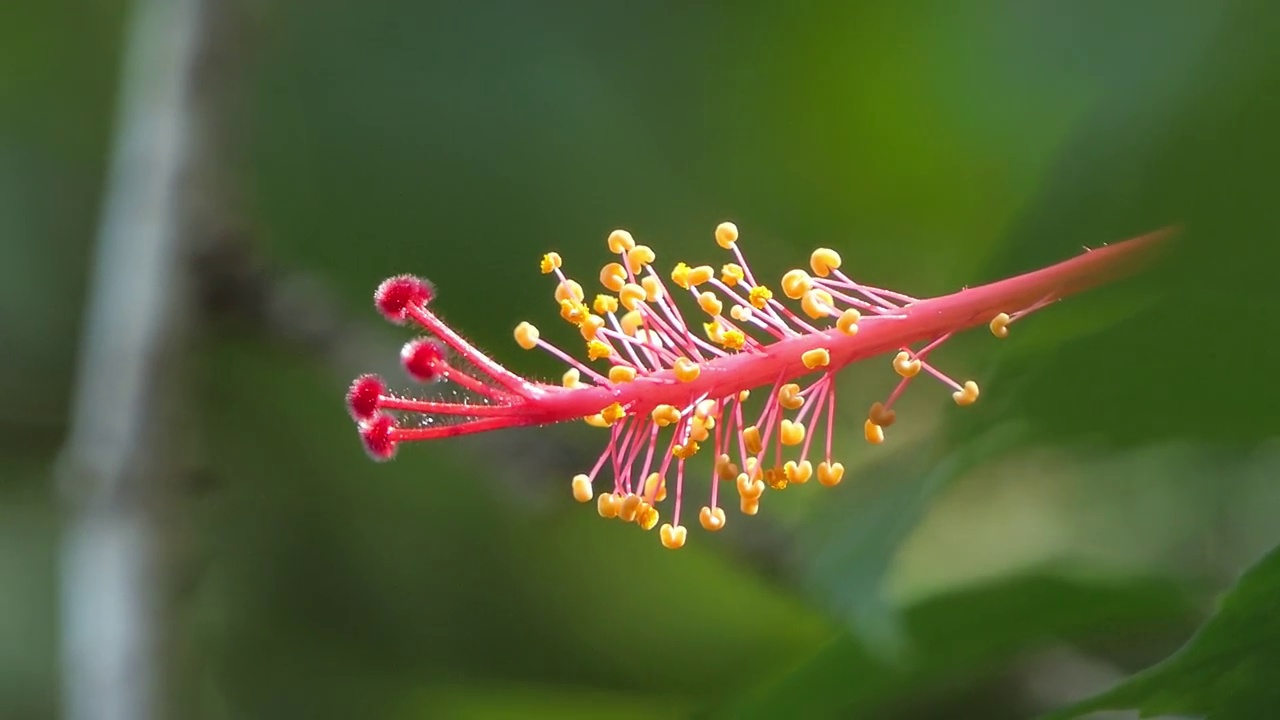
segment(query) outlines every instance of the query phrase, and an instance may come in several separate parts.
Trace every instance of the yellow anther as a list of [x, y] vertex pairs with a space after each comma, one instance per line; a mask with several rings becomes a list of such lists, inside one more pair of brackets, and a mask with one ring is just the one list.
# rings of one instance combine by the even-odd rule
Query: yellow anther
[[560, 314], [563, 319], [575, 325], [581, 324], [590, 312], [587, 306], [583, 303], [566, 298], [559, 301], [560, 309]]
[[620, 403], [615, 402], [602, 410], [600, 414], [605, 421], [611, 425], [624, 417], [626, 413]]
[[759, 479], [762, 475], [759, 461], [757, 457], [747, 457], [744, 470], [747, 475], [753, 480]]
[[650, 502], [660, 502], [666, 498], [665, 478], [657, 472], [652, 472], [646, 479], [644, 487], [644, 498]]
[[714, 426], [714, 421], [707, 419], [696, 417], [690, 421], [689, 430], [689, 439], [694, 443], [706, 442], [709, 438], [709, 428]]
[[727, 349], [736, 351], [740, 350], [745, 346], [746, 338], [745, 334], [741, 331], [737, 330], [728, 330], [723, 333], [720, 344]]
[[618, 229], [611, 232], [607, 239], [607, 243], [610, 251], [616, 254], [626, 252], [634, 248], [636, 244], [631, 233], [622, 229]]
[[740, 473], [736, 479], [736, 486], [740, 497], [747, 499], [759, 499], [765, 490], [765, 483], [760, 479], [752, 479], [745, 473]]
[[672, 271], [670, 276], [673, 282], [679, 287], [686, 290], [690, 288], [689, 278], [689, 274], [691, 270], [690, 266], [681, 261], [676, 264]]
[[636, 369], [630, 366], [616, 365], [610, 368], [608, 375], [609, 380], [614, 383], [625, 383], [633, 381], [637, 374]]
[[589, 314], [579, 326], [580, 333], [584, 340], [589, 341], [595, 340], [598, 331], [604, 327], [605, 323], [604, 319], [597, 315], [593, 315]]
[[913, 358], [909, 352], [905, 351], [901, 351], [895, 357], [892, 364], [895, 372], [904, 378], [911, 378], [917, 375], [920, 371], [922, 367], [921, 361], [917, 358]]
[[553, 252], [549, 252], [542, 257], [540, 267], [542, 274], [549, 274], [562, 267], [562, 257], [557, 253]]
[[773, 296], [772, 292], [767, 288], [763, 286], [755, 286], [749, 291], [748, 300], [753, 307], [763, 310], [767, 305]]
[[620, 499], [615, 493], [604, 493], [599, 496], [597, 502], [597, 507], [599, 515], [603, 518], [610, 519], [617, 517], [620, 507]]
[[571, 368], [562, 375], [562, 383], [563, 387], [572, 389], [574, 388], [585, 387], [585, 384], [580, 381], [580, 374], [578, 370], [574, 368]]
[[844, 466], [838, 462], [833, 463], [823, 462], [818, 465], [816, 472], [817, 478], [821, 484], [827, 487], [832, 487], [840, 483], [843, 477], [844, 471]]
[[610, 423], [607, 422], [600, 413], [598, 413], [593, 415], [585, 416], [584, 421], [589, 425], [593, 427], [606, 428], [610, 427]]
[[654, 408], [651, 413], [651, 417], [655, 424], [661, 427], [666, 427], [679, 421], [681, 416], [680, 410], [670, 404], [661, 404]]
[[616, 262], [612, 262], [603, 266], [600, 272], [599, 278], [602, 285], [609, 290], [613, 292], [619, 292], [627, 281], [626, 269], [620, 264]]
[[1003, 339], [1008, 337], [1009, 333], [1009, 326], [1011, 319], [1007, 313], [1000, 313], [991, 320], [989, 327], [992, 334], [997, 338]]
[[718, 507], [714, 508], [707, 506], [703, 506], [700, 511], [699, 516], [699, 520], [702, 527], [709, 532], [714, 532], [723, 528], [726, 522], [726, 518], [723, 509]]
[[626, 522], [634, 522], [642, 502], [642, 498], [638, 495], [633, 493], [627, 493], [620, 501], [618, 512], [618, 518]]
[[691, 382], [698, 378], [700, 374], [700, 366], [696, 363], [684, 357], [679, 357], [674, 361], [673, 366], [675, 377], [682, 382]]
[[802, 310], [812, 319], [820, 319], [829, 316], [834, 310], [832, 297], [826, 290], [815, 288], [804, 293], [801, 299]]
[[672, 455], [677, 458], [683, 460], [687, 460], [697, 453], [701, 446], [696, 442], [691, 441], [685, 444], [677, 444], [673, 446]]
[[611, 347], [606, 343], [598, 339], [594, 339], [587, 342], [587, 350], [589, 359], [593, 361], [609, 357], [612, 353]]
[[714, 320], [703, 324], [704, 330], [707, 336], [711, 341], [719, 344], [723, 342], [725, 333], [725, 327], [719, 322]]
[[626, 264], [633, 274], [638, 274], [642, 272], [646, 266], [653, 262], [657, 258], [654, 252], [650, 247], [643, 245], [637, 245], [626, 252]]
[[745, 273], [742, 267], [735, 263], [729, 263], [722, 266], [721, 271], [721, 280], [726, 285], [732, 287], [745, 280]]
[[776, 491], [781, 491], [786, 489], [789, 484], [789, 482], [780, 468], [770, 468], [764, 471], [764, 480], [769, 488]]
[[741, 322], [748, 322], [752, 316], [753, 310], [750, 306], [735, 305], [730, 308], [730, 315], [732, 318]]
[[641, 281], [641, 285], [644, 289], [646, 294], [646, 299], [650, 302], [655, 302], [661, 299], [664, 294], [664, 289], [658, 277], [652, 275], [644, 277]]
[[691, 268], [688, 273], [687, 279], [689, 287], [696, 287], [708, 282], [714, 277], [715, 271], [711, 266], [703, 265]]
[[826, 277], [834, 270], [838, 269], [841, 265], [841, 257], [837, 252], [829, 248], [818, 248], [813, 251], [810, 260], [810, 266], [814, 273], [820, 277]]
[[656, 331], [647, 331], [643, 329], [637, 329], [634, 336], [638, 341], [654, 348], [663, 348], [665, 344], [660, 333]]
[[620, 326], [625, 334], [629, 336], [636, 336], [637, 332], [644, 326], [644, 319], [642, 314], [638, 311], [633, 310], [624, 314], [620, 319]]
[[868, 443], [877, 445], [883, 443], [885, 438], [883, 426], [876, 423], [870, 419], [864, 421], [864, 436]]
[[[717, 401], [709, 398], [701, 401], [695, 405], [694, 412], [695, 417], [701, 419], [709, 419], [713, 421], [715, 416], [719, 409]], [[714, 427], [713, 422], [707, 427]]]
[[630, 311], [635, 311], [647, 297], [647, 292], [641, 285], [633, 283], [626, 283], [619, 292], [619, 296], [621, 305]]
[[521, 322], [515, 329], [513, 334], [516, 341], [520, 347], [526, 350], [530, 350], [537, 346], [539, 340], [540, 334], [537, 328], [533, 325], [527, 322]]
[[836, 325], [837, 329], [847, 335], [857, 335], [858, 327], [857, 323], [861, 320], [861, 314], [856, 310], [851, 308], [844, 311], [837, 320]]
[[687, 528], [683, 526], [675, 526], [668, 523], [662, 525], [660, 532], [660, 537], [662, 545], [667, 548], [672, 550], [681, 548], [685, 543], [687, 535]]
[[658, 510], [652, 506], [644, 503], [637, 513], [636, 522], [640, 528], [646, 531], [652, 530], [657, 524], [660, 518]]
[[779, 405], [783, 408], [789, 410], [795, 410], [800, 408], [804, 402], [804, 397], [800, 395], [800, 389], [798, 384], [792, 383], [788, 383], [780, 387], [777, 396]]
[[794, 421], [783, 419], [780, 424], [780, 440], [783, 445], [792, 446], [798, 445], [804, 441], [806, 429], [802, 422]]
[[725, 249], [731, 249], [739, 238], [739, 232], [737, 227], [734, 223], [725, 221], [719, 224], [715, 230], [715, 238], [718, 245]]
[[743, 429], [741, 433], [741, 437], [743, 445], [748, 453], [754, 455], [759, 454], [762, 449], [761, 433], [754, 424]]
[[827, 349], [821, 348], [818, 348], [807, 351], [801, 355], [801, 359], [806, 368], [813, 370], [828, 366], [830, 362], [830, 355]]
[[577, 282], [571, 279], [566, 279], [558, 284], [555, 293], [555, 297], [556, 301], [572, 300], [576, 302], [582, 302], [585, 296], [582, 286]]
[[595, 312], [602, 315], [614, 312], [616, 312], [619, 306], [618, 300], [615, 296], [606, 294], [597, 294], [594, 299], [592, 307]]
[[583, 474], [578, 474], [572, 480], [572, 490], [573, 496], [579, 503], [586, 503], [591, 501], [593, 497], [593, 491], [591, 482], [587, 475]]
[[699, 306], [704, 312], [713, 317], [721, 315], [723, 304], [714, 293], [707, 291], [699, 294], [697, 300]]
[[803, 460], [798, 463], [795, 461], [787, 461], [783, 467], [783, 472], [789, 482], [797, 484], [805, 484], [812, 475], [813, 471], [812, 464], [807, 460]]
[[781, 286], [784, 293], [787, 297], [796, 300], [801, 299], [810, 289], [812, 285], [812, 280], [808, 273], [800, 269], [793, 269], [784, 274], [781, 280]]
[[975, 381], [966, 381], [962, 390], [953, 392], [952, 396], [957, 405], [964, 406], [970, 405], [977, 401], [979, 394], [979, 388]]
[[869, 409], [867, 417], [874, 423], [886, 428], [892, 426], [896, 420], [896, 411], [887, 408], [880, 402], [875, 402]]
[[740, 498], [740, 512], [745, 515], [753, 516], [759, 513], [759, 502], [758, 498], [748, 499], [750, 498]]
[[738, 394], [738, 403], [746, 403], [750, 396], [750, 390], [741, 390]]
[[739, 469], [731, 460], [727, 454], [721, 454], [716, 458], [715, 465], [715, 472], [717, 477], [721, 480], [734, 480], [739, 473]]

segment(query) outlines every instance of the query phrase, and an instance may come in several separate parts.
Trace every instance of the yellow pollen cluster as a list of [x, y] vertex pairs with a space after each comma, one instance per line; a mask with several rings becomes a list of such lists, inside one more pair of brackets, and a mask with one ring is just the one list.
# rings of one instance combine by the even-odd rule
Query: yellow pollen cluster
[[612, 262], [605, 265], [600, 271], [599, 278], [602, 285], [607, 289], [613, 292], [620, 292], [627, 281], [626, 269], [620, 264], [616, 262]]
[[837, 270], [841, 265], [841, 257], [836, 251], [829, 248], [818, 248], [811, 253], [810, 264], [814, 274], [820, 277], [828, 277], [832, 271]]
[[745, 280], [745, 273], [741, 266], [735, 263], [729, 263], [722, 266], [721, 271], [721, 280], [726, 286], [733, 287]]
[[715, 230], [715, 238], [718, 245], [725, 249], [731, 249], [737, 241], [739, 237], [739, 232], [737, 226], [731, 222], [721, 222]]
[[812, 280], [808, 273], [800, 269], [793, 269], [784, 274], [781, 280], [781, 286], [784, 294], [789, 298], [793, 300], [800, 300], [812, 288]]
[[830, 356], [829, 351], [824, 348], [816, 348], [802, 353], [801, 360], [807, 369], [814, 370], [830, 365]]
[[1003, 339], [1007, 338], [1009, 334], [1009, 326], [1011, 319], [1007, 313], [1000, 313], [991, 320], [989, 327], [990, 331], [996, 338]]
[[836, 325], [838, 330], [847, 335], [856, 335], [858, 328], [857, 324], [861, 318], [861, 314], [855, 309], [850, 308], [845, 310], [837, 320]]
[[637, 372], [635, 368], [628, 366], [616, 365], [610, 368], [608, 375], [609, 380], [614, 383], [624, 383], [631, 382], [636, 378]]
[[575, 281], [570, 279], [566, 279], [557, 286], [555, 293], [555, 298], [558, 302], [567, 300], [571, 300], [577, 302], [581, 302], [585, 299], [585, 294], [581, 285]]
[[562, 257], [557, 253], [551, 252], [544, 255], [540, 263], [540, 270], [542, 274], [549, 274], [562, 267]]
[[539, 340], [540, 334], [537, 328], [529, 322], [522, 322], [514, 329], [514, 337], [517, 343], [522, 349], [531, 350], [537, 346]]
[[606, 343], [600, 340], [593, 339], [587, 343], [588, 358], [593, 361], [609, 357], [612, 353], [611, 347]]
[[800, 408], [804, 404], [804, 399], [800, 394], [800, 389], [798, 384], [792, 383], [781, 385], [778, 392], [778, 404], [783, 408], [789, 410], [795, 410]]
[[756, 286], [750, 289], [748, 299], [751, 305], [757, 309], [763, 310], [767, 306], [773, 295], [769, 289], [763, 286]]
[[802, 310], [811, 318], [817, 320], [828, 316], [834, 312], [834, 300], [828, 292], [819, 288], [813, 288], [802, 294], [801, 299]]
[[922, 362], [917, 358], [913, 358], [909, 352], [901, 351], [895, 357], [892, 364], [894, 369], [897, 374], [904, 378], [910, 378], [916, 376], [922, 368]]
[[672, 271], [671, 278], [676, 285], [686, 290], [696, 287], [710, 281], [714, 276], [714, 270], [709, 266], [703, 266], [691, 267], [683, 262], [679, 262]]
[[701, 369], [698, 364], [684, 357], [680, 357], [675, 360], [673, 364], [673, 371], [678, 381], [685, 382], [693, 382], [700, 374]]
[[637, 275], [643, 271], [647, 266], [655, 261], [656, 255], [650, 247], [643, 245], [636, 245], [626, 252], [626, 263], [628, 268], [632, 273]]
[[615, 296], [604, 294], [597, 294], [593, 301], [593, 310], [598, 314], [603, 315], [617, 311], [619, 306], [619, 301]]

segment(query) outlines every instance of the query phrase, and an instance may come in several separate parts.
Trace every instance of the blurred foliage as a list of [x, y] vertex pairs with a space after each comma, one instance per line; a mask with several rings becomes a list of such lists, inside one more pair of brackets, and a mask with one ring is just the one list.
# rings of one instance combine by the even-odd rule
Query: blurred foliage
[[1223, 598], [1219, 609], [1180, 651], [1158, 665], [1134, 676], [1111, 690], [1051, 717], [1072, 718], [1102, 709], [1139, 708], [1144, 718], [1164, 714], [1192, 715], [1211, 719], [1250, 717], [1275, 707], [1280, 700], [1280, 688], [1274, 681], [1280, 674], [1280, 619], [1275, 612], [1276, 599], [1280, 592], [1280, 550], [1275, 550], [1244, 575], [1233, 589]]
[[[888, 366], [851, 368], [840, 386], [848, 478], [837, 491], [808, 487], [770, 497], [760, 519], [732, 518], [726, 531], [669, 554], [651, 536], [601, 522], [569, 499], [567, 477], [598, 452], [598, 436], [572, 427], [406, 449], [385, 467], [367, 462], [339, 402], [348, 379], [311, 357], [233, 325], [203, 327], [187, 418], [199, 434], [179, 515], [189, 549], [181, 589], [183, 696], [195, 718], [776, 716], [783, 710], [874, 717], [1024, 716], [1047, 708], [1015, 681], [985, 692], [993, 678], [1046, 674], [1027, 659], [1066, 644], [1119, 673], [1148, 667], [1184, 639], [1208, 599], [1280, 540], [1280, 419], [1265, 371], [1280, 365], [1276, 168], [1280, 119], [1280, 9], [1262, 0], [1101, 3], [575, 3], [239, 0], [228, 42], [226, 123], [237, 216], [274, 262], [332, 290], [344, 312], [375, 323], [368, 292], [384, 275], [419, 271], [438, 284], [440, 313], [518, 371], [551, 377], [556, 363], [508, 349], [515, 322], [551, 319], [550, 287], [535, 269], [541, 251], [559, 250], [570, 272], [593, 276], [609, 229], [626, 226], [658, 250], [660, 263], [716, 260], [710, 228], [732, 217], [757, 267], [781, 272], [819, 243], [837, 246], [857, 275], [918, 294], [952, 291], [1174, 223], [1183, 231], [1155, 271], [1043, 311], [999, 344], [977, 332], [940, 351], [937, 362], [984, 385], [983, 402], [963, 413], [925, 386], [907, 394], [890, 444], [868, 450], [857, 431], [863, 409], [893, 388]], [[59, 0], [0, 9], [0, 494], [0, 717], [48, 717], [56, 711], [56, 514], [49, 471], [61, 439], [113, 108], [125, 0]], [[1207, 705], [1185, 663], [1205, 651], [1228, 668], [1278, 647], [1260, 628], [1242, 649], [1238, 622], [1266, 608], [1244, 584], [1182, 655], [1144, 676], [1120, 702], [1143, 705], [1171, 682], [1188, 694], [1159, 708], [1257, 718], [1268, 687], [1195, 663], [1235, 689], [1236, 706]], [[1103, 689], [1058, 681], [1062, 705]], [[401, 334], [368, 352], [392, 360]]]

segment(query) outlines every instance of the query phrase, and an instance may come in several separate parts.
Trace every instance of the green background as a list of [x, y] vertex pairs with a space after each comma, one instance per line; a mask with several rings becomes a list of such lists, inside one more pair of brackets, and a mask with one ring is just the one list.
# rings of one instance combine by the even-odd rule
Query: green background
[[[209, 235], [251, 258], [247, 272], [210, 262], [196, 271], [212, 288], [195, 317], [181, 432], [192, 441], [172, 479], [171, 525], [182, 551], [169, 597], [177, 641], [168, 680], [186, 718], [737, 717], [1030, 717], [1097, 693], [1179, 648], [1243, 571], [1280, 540], [1280, 334], [1277, 168], [1280, 120], [1280, 14], [1270, 2], [889, 3], [469, 2], [225, 2], [207, 67], [224, 172]], [[960, 413], [941, 390], [920, 382], [904, 399], [890, 442], [873, 449], [861, 441], [860, 412], [894, 385], [887, 361], [846, 371], [838, 444], [850, 470], [841, 488], [799, 487], [714, 536], [695, 531], [678, 554], [571, 501], [567, 479], [594, 461], [602, 436], [573, 425], [406, 447], [392, 464], [369, 463], [341, 403], [351, 376], [391, 365], [409, 332], [382, 326], [368, 299], [382, 277], [412, 271], [436, 282], [440, 314], [516, 371], [555, 378], [559, 365], [514, 347], [510, 328], [527, 319], [566, 339], [536, 259], [556, 249], [586, 282], [604, 259], [607, 232], [625, 226], [657, 251], [660, 263], [718, 261], [710, 230], [722, 219], [735, 219], [757, 271], [776, 277], [818, 245], [836, 246], [857, 278], [923, 296], [995, 279], [1170, 224], [1183, 227], [1173, 250], [1146, 276], [1044, 310], [1000, 344], [977, 332], [938, 354], [944, 368], [983, 384], [983, 401]], [[57, 715], [57, 544], [63, 520], [52, 472], [63, 443], [112, 127], [127, 8], [121, 0], [54, 0], [0, 9], [0, 717]], [[1280, 630], [1267, 617], [1275, 595], [1243, 591], [1224, 604], [1214, 661], [1174, 669], [1231, 683], [1168, 678], [1185, 696], [1150, 706], [1153, 711], [1252, 718], [1273, 707]], [[279, 284], [327, 299], [283, 307], [264, 323], [254, 283]], [[1113, 704], [1142, 707], [1141, 688]]]

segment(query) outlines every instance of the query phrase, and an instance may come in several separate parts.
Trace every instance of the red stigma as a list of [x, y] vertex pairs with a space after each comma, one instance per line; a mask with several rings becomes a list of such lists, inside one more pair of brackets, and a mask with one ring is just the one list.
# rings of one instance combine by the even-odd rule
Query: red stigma
[[353, 418], [357, 420], [367, 420], [373, 417], [378, 410], [381, 396], [386, 393], [386, 386], [377, 375], [366, 374], [356, 378], [348, 391], [346, 398], [348, 409]]
[[407, 343], [402, 347], [401, 358], [402, 364], [408, 375], [420, 382], [432, 382], [442, 377], [449, 367], [445, 362], [445, 354], [444, 347], [438, 342], [431, 340], [419, 339]]
[[434, 297], [434, 289], [428, 281], [412, 275], [401, 275], [384, 280], [378, 287], [374, 295], [375, 303], [379, 311], [391, 322], [401, 324], [405, 322], [407, 311], [412, 307], [425, 307]]
[[367, 452], [374, 459], [380, 461], [390, 460], [395, 455], [397, 448], [397, 442], [394, 436], [396, 429], [396, 421], [392, 416], [385, 414], [380, 414], [368, 422], [361, 425], [360, 434]]

